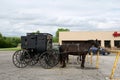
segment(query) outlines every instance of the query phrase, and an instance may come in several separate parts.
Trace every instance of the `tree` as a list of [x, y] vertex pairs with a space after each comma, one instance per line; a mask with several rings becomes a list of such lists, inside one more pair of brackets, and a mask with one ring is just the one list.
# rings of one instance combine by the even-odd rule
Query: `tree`
[[0, 32], [0, 38], [2, 38], [2, 34]]
[[56, 32], [56, 34], [54, 38], [53, 37], [53, 42], [55, 39], [55, 42], [58, 42], [59, 36], [59, 32], [63, 32], [70, 31], [69, 29], [59, 28], [58, 29]]
[[39, 29], [38, 31], [37, 29], [36, 33], [40, 33]]
[[0, 35], [0, 48], [4, 48], [15, 47], [20, 43], [20, 37], [8, 37], [2, 36], [1, 32]]
[[69, 29], [59, 28], [58, 29], [56, 33], [56, 37], [58, 38], [59, 36], [59, 32], [63, 32], [70, 31]]
[[54, 35], [53, 39], [53, 43], [54, 41], [55, 43], [59, 41], [58, 40]]
[[38, 30], [35, 32], [31, 32], [35, 34], [37, 33], [40, 33], [40, 31]]

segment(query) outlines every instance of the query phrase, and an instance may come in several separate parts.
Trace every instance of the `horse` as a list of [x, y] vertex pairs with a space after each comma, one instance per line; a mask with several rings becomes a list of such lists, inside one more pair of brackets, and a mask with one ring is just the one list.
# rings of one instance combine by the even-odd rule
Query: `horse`
[[66, 67], [66, 62], [64, 61], [68, 60], [68, 55], [76, 55], [80, 56], [80, 60], [82, 61], [81, 64], [81, 68], [84, 68], [85, 59], [88, 52], [91, 46], [94, 46], [98, 48], [98, 50], [100, 46], [99, 45], [98, 41], [96, 40], [88, 40], [84, 42], [80, 42], [76, 44], [64, 44], [59, 46], [60, 56], [60, 62], [62, 66], [61, 65], [62, 68]]

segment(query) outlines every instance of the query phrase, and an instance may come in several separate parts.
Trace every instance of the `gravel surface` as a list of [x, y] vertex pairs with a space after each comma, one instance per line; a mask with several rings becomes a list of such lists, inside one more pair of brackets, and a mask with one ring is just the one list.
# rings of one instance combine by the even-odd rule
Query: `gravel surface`
[[[77, 63], [76, 56], [70, 56], [70, 61], [66, 68], [60, 68], [60, 65], [58, 65], [55, 67], [51, 69], [45, 69], [41, 68], [39, 64], [36, 65], [32, 67], [29, 66], [25, 68], [18, 68], [13, 65], [12, 60], [12, 56], [14, 52], [12, 51], [0, 51], [0, 80], [109, 80], [109, 76], [110, 76], [114, 61], [115, 57], [115, 54], [111, 54], [108, 56], [100, 56], [100, 60], [99, 69], [96, 69], [96, 56], [93, 56], [93, 64], [87, 63], [89, 62], [86, 62], [85, 67], [85, 69], [81, 69], [80, 66], [81, 65]], [[120, 79], [120, 60], [119, 58], [119, 62], [118, 64], [115, 72], [114, 77]]]

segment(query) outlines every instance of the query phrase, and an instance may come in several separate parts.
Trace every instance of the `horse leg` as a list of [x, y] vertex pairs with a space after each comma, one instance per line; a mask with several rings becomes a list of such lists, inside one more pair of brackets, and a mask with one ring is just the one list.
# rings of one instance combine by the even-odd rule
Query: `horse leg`
[[62, 54], [62, 62], [61, 60], [62, 65], [61, 68], [67, 67], [66, 66], [65, 59], [66, 58], [65, 54]]
[[63, 58], [62, 57], [62, 53], [60, 53], [59, 60], [59, 61], [62, 66], [62, 62]]
[[69, 55], [67, 55], [66, 60], [68, 64], [69, 61]]
[[64, 59], [63, 62], [62, 68], [66, 67], [66, 64]]
[[61, 53], [60, 56], [59, 61], [60, 59], [60, 63], [61, 67], [60, 65], [61, 69], [63, 65], [63, 53]]
[[82, 57], [81, 68], [84, 68], [84, 66], [86, 54], [82, 54]]

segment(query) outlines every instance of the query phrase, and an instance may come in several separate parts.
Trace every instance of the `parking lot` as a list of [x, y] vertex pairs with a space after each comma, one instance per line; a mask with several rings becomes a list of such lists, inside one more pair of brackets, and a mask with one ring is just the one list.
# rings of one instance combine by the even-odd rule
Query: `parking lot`
[[[55, 67], [51, 69], [45, 69], [41, 68], [39, 64], [36, 65], [31, 67], [32, 66], [29, 66], [25, 68], [18, 68], [13, 65], [12, 60], [12, 56], [14, 52], [12, 51], [0, 51], [0, 80], [109, 80], [109, 76], [110, 76], [114, 61], [115, 57], [115, 54], [111, 54], [107, 56], [103, 56], [103, 55], [100, 56], [99, 69], [97, 69], [95, 68], [96, 64], [96, 56], [93, 56], [93, 64], [91, 64], [87, 62], [86, 61], [85, 67], [86, 67], [85, 69], [81, 69], [80, 66], [81, 65], [77, 63], [76, 56], [70, 56], [70, 61], [66, 68], [60, 68], [60, 66], [59, 64]], [[120, 79], [120, 60], [119, 58], [119, 62], [118, 64], [115, 72], [114, 77]]]

